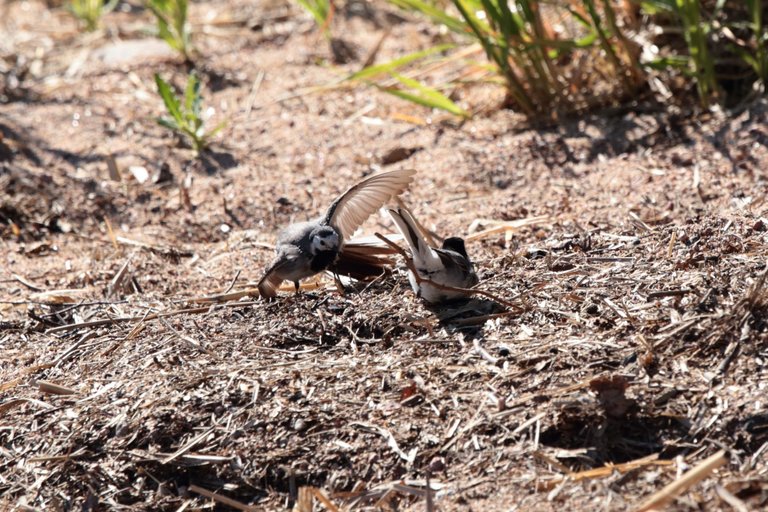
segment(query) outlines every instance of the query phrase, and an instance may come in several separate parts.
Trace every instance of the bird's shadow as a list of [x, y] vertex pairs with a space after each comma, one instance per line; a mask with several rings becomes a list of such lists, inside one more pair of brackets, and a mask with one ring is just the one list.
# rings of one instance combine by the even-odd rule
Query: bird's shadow
[[493, 300], [482, 298], [472, 298], [468, 299], [460, 299], [437, 305], [425, 304], [425, 307], [435, 315], [439, 321], [440, 325], [453, 332], [461, 332], [471, 337], [482, 336], [483, 325], [495, 315], [504, 312], [505, 308]]

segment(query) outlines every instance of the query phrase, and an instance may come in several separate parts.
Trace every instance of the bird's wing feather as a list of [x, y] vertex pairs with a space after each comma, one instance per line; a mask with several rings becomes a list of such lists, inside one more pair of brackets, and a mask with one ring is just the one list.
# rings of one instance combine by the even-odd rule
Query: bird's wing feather
[[442, 261], [443, 265], [446, 269], [446, 273], [457, 278], [456, 283], [449, 283], [453, 286], [466, 287], [471, 287], [478, 283], [478, 278], [470, 261], [462, 255], [454, 251], [449, 250], [437, 249], [436, 252], [438, 256]]
[[262, 278], [258, 284], [259, 296], [267, 298], [276, 297], [278, 289], [284, 280], [275, 273], [271, 273], [267, 272]]
[[265, 272], [258, 284], [258, 289], [261, 297], [275, 297], [278, 289], [284, 280], [280, 273], [280, 266], [286, 264], [278, 257], [273, 261]]
[[358, 280], [368, 280], [372, 278], [380, 276], [393, 267], [395, 263], [394, 255], [397, 252], [385, 245], [377, 239], [380, 245], [366, 244], [361, 244], [354, 241], [345, 244], [344, 248], [334, 266], [334, 272], [340, 275], [346, 275]]
[[415, 266], [431, 272], [440, 269], [443, 265], [440, 258], [433, 248], [431, 248], [423, 235], [411, 213], [405, 208], [399, 208], [397, 209], [387, 209], [388, 213], [392, 217], [411, 250]]
[[257, 286], [262, 297], [272, 297], [276, 296], [277, 290], [285, 279], [289, 279], [293, 280], [306, 273], [309, 266], [309, 260], [301, 257], [300, 251], [299, 247], [289, 244], [278, 244], [278, 254], [266, 269], [264, 274]]
[[348, 239], [362, 224], [366, 219], [389, 201], [403, 192], [410, 185], [416, 170], [406, 169], [408, 170], [398, 170], [377, 174], [366, 178], [350, 188], [335, 200], [324, 216], [323, 221], [336, 229], [344, 240]]

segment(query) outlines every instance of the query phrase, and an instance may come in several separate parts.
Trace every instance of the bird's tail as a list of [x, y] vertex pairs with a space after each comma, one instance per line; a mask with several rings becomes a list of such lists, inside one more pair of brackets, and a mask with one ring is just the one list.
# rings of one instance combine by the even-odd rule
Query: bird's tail
[[441, 266], [440, 258], [427, 242], [418, 225], [409, 210], [405, 208], [399, 208], [395, 209], [387, 209], [410, 248], [413, 256], [414, 262], [418, 268], [424, 268], [431, 269]]

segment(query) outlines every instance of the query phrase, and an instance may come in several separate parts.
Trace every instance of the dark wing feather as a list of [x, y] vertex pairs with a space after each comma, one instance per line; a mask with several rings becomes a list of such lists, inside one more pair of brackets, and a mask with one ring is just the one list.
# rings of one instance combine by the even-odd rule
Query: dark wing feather
[[333, 267], [334, 271], [340, 275], [346, 275], [358, 280], [367, 280], [382, 275], [394, 266], [395, 262], [394, 255], [397, 252], [379, 241], [378, 244], [357, 243], [356, 239], [346, 244], [338, 259]]
[[441, 260], [443, 265], [448, 273], [454, 272], [453, 276], [461, 276], [461, 282], [451, 283], [452, 286], [456, 286], [469, 288], [480, 282], [470, 261], [458, 252], [452, 250], [436, 249], [435, 251]]
[[349, 238], [363, 223], [366, 219], [389, 201], [403, 192], [412, 181], [415, 174], [415, 170], [408, 169], [391, 171], [370, 176], [350, 188], [335, 200], [324, 216], [323, 221], [338, 231], [343, 241]]

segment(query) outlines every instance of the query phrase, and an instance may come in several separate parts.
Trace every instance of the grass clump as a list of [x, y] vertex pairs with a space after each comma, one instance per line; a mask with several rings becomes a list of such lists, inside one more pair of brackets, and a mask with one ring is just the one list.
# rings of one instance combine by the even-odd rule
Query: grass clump
[[153, 14], [157, 21], [158, 36], [162, 39], [174, 50], [183, 56], [186, 61], [191, 62], [191, 57], [192, 47], [190, 41], [190, 31], [187, 18], [188, 4], [187, 0], [145, 0], [145, 5]]
[[506, 86], [507, 104], [522, 111], [530, 118], [558, 118], [561, 114], [582, 110], [632, 94], [643, 81], [643, 71], [636, 59], [637, 52], [632, 43], [621, 32], [614, 8], [610, 1], [539, 2], [528, 0], [453, 0], [448, 4], [433, 0], [389, 0], [400, 7], [418, 12], [453, 31], [462, 41], [479, 43], [491, 64], [493, 76], [490, 81], [500, 78]]
[[745, 31], [748, 37], [744, 40], [735, 35], [733, 31], [725, 36], [733, 43], [731, 47], [734, 51], [752, 70], [763, 93], [768, 79], [768, 28], [765, 24], [763, 17], [768, 9], [768, 4], [760, 0], [744, 0], [744, 5], [747, 10], [746, 19], [740, 23], [733, 25], [733, 29]]
[[86, 30], [90, 32], [95, 31], [98, 27], [102, 16], [112, 11], [117, 5], [119, 0], [110, 0], [106, 3], [102, 0], [71, 0], [68, 5], [68, 8], [73, 15], [85, 25]]
[[709, 50], [709, 38], [712, 31], [712, 25], [708, 22], [704, 22], [701, 10], [701, 3], [697, 0], [644, 0], [641, 4], [645, 13], [653, 16], [663, 12], [672, 14], [675, 18], [675, 29], [680, 29], [683, 35], [688, 55], [678, 54], [671, 57], [653, 60], [648, 64], [658, 69], [676, 68], [680, 69], [693, 79], [697, 88], [699, 99], [703, 106], [708, 106], [717, 95], [718, 85], [715, 76], [715, 69], [713, 56]]
[[[750, 87], [754, 92], [764, 92], [768, 74], [768, 31], [764, 22], [768, 7], [763, 0], [728, 2], [721, 0], [549, 0], [388, 0], [399, 7], [419, 13], [452, 32], [457, 45], [479, 44], [490, 63], [491, 75], [486, 77], [488, 82], [502, 82], [506, 90], [506, 104], [534, 120], [556, 120], [562, 116], [603, 106], [631, 101], [643, 92], [664, 91], [665, 101], [686, 103], [688, 85], [695, 86], [700, 105], [705, 109], [717, 103], [727, 105], [743, 101]], [[476, 65], [467, 61], [465, 67]]]
[[758, 0], [745, 0], [741, 2], [690, 0], [643, 0], [640, 4], [645, 16], [655, 27], [664, 48], [660, 57], [648, 61], [647, 66], [667, 73], [677, 69], [695, 85], [700, 103], [705, 109], [714, 104], [737, 105], [754, 92], [763, 93], [768, 79], [768, 33], [763, 20], [768, 11], [768, 3]]
[[196, 73], [192, 72], [188, 78], [183, 97], [179, 98], [175, 93], [170, 85], [155, 73], [155, 80], [158, 92], [169, 116], [155, 118], [158, 124], [172, 131], [187, 141], [198, 154], [208, 146], [212, 137], [224, 127], [224, 121], [210, 131], [206, 131], [205, 122], [202, 112], [202, 100], [200, 88], [200, 81]]

